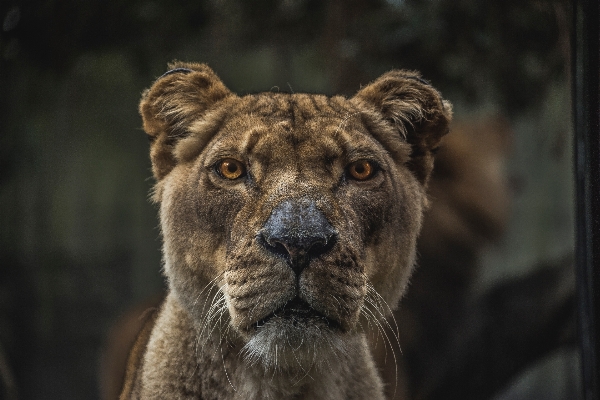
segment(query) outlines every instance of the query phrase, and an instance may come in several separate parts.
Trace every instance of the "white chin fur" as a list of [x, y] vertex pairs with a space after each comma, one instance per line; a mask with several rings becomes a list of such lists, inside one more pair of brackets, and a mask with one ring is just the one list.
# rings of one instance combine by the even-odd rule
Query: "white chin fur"
[[307, 374], [312, 371], [317, 371], [323, 368], [328, 368], [346, 359], [350, 351], [350, 335], [343, 333], [336, 328], [330, 328], [325, 322], [313, 319], [300, 319], [273, 317], [256, 331], [242, 349], [241, 353], [245, 361], [252, 366], [260, 366], [269, 371], [275, 370], [296, 371]]

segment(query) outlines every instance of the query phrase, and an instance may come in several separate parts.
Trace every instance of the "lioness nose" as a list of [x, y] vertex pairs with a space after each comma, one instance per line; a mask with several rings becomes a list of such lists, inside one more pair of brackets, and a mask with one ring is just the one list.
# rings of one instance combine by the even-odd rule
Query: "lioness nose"
[[292, 269], [298, 274], [308, 265], [311, 259], [324, 253], [333, 247], [337, 237], [337, 233], [323, 214], [317, 207], [313, 200], [302, 198], [284, 201], [275, 207], [260, 233], [262, 243], [269, 251], [286, 257]]

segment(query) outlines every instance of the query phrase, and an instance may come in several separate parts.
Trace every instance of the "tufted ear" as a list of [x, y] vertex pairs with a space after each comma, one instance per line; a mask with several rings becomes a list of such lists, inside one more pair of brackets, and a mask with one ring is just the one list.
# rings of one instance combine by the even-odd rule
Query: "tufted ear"
[[170, 70], [157, 79], [150, 88], [143, 93], [139, 108], [143, 121], [143, 127], [151, 141], [150, 153], [154, 176], [158, 182], [171, 171], [176, 162], [173, 150], [176, 143], [189, 134], [188, 127], [195, 121], [199, 119], [218, 102], [233, 95], [210, 68], [204, 64], [177, 62], [169, 65]]
[[384, 74], [373, 82], [361, 89], [352, 100], [372, 109], [389, 125], [397, 132], [398, 138], [402, 137], [411, 145], [412, 151], [408, 165], [421, 183], [426, 184], [433, 168], [433, 155], [442, 137], [448, 132], [452, 114], [452, 108], [450, 103], [442, 99], [441, 94], [427, 82], [420, 77], [419, 73], [410, 71], [394, 70]]

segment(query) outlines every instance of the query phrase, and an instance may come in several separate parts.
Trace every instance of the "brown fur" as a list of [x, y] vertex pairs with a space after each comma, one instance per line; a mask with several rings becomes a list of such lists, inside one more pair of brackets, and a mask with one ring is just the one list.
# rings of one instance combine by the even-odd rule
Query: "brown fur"
[[136, 385], [139, 382], [137, 376], [143, 361], [149, 339], [156, 322], [156, 318], [158, 313], [157, 309], [149, 309], [141, 319], [143, 321], [134, 343], [130, 350], [125, 373], [125, 380], [123, 384], [122, 395], [127, 398], [131, 396], [135, 391], [139, 390]]
[[101, 355], [99, 369], [99, 378], [100, 398], [104, 400], [111, 400], [118, 399], [123, 387], [128, 360], [128, 355], [132, 350], [142, 329], [153, 324], [158, 308], [165, 296], [161, 294], [149, 298], [132, 308], [128, 310], [113, 324], [106, 338]]
[[[156, 182], [154, 200], [159, 203], [166, 274], [170, 291], [151, 331], [140, 365], [132, 355], [123, 398], [194, 398], [237, 399], [270, 398], [383, 399], [383, 389], [366, 344], [362, 325], [382, 321], [401, 297], [414, 264], [416, 241], [427, 200], [424, 190], [433, 166], [433, 152], [448, 129], [451, 111], [438, 92], [412, 72], [392, 70], [358, 92], [353, 98], [300, 94], [266, 93], [239, 97], [230, 92], [207, 66], [200, 64], [174, 64], [172, 68], [187, 68], [159, 78], [143, 97], [140, 107], [145, 130], [152, 139], [151, 154]], [[327, 226], [328, 235], [318, 253], [315, 246], [303, 248], [288, 247], [287, 237], [306, 239], [314, 227]], [[223, 159], [237, 159], [248, 173], [231, 181], [216, 171]], [[377, 171], [365, 181], [353, 180], [348, 171], [351, 163], [367, 159]], [[272, 230], [286, 239], [270, 243]]]
[[[452, 336], [468, 307], [467, 302], [473, 295], [474, 278], [481, 269], [480, 256], [483, 249], [501, 236], [508, 222], [511, 192], [505, 167], [512, 137], [510, 126], [504, 118], [493, 115], [452, 122], [452, 133], [442, 140], [428, 188], [431, 206], [426, 213], [418, 243], [419, 265], [412, 277], [410, 285], [399, 309], [394, 311], [394, 319], [399, 326], [402, 355], [395, 366], [391, 350], [378, 341], [373, 356], [382, 373], [383, 380], [388, 383], [386, 393], [389, 399], [428, 398], [427, 394], [435, 390], [440, 380], [452, 375], [457, 367], [456, 357], [447, 356], [466, 340], [465, 335], [459, 335], [460, 340]], [[483, 385], [492, 386], [487, 380]], [[397, 355], [401, 349], [395, 348]]]

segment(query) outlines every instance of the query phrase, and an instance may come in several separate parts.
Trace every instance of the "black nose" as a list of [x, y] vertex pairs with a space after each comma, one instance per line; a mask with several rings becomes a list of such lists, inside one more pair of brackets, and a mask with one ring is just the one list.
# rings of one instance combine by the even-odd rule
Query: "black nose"
[[261, 241], [268, 250], [276, 254], [282, 255], [288, 259], [290, 265], [296, 274], [300, 274], [312, 259], [326, 252], [333, 247], [337, 237], [337, 233], [320, 210], [316, 206], [315, 201], [305, 198], [287, 200], [279, 204], [273, 211], [259, 234]]

